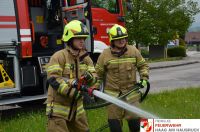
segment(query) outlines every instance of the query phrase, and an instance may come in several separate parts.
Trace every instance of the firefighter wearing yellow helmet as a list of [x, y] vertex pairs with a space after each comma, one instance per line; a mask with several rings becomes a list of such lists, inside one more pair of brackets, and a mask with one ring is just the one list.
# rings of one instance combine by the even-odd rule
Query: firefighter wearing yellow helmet
[[88, 124], [86, 118], [85, 112], [83, 106], [82, 98], [80, 94], [81, 90], [77, 89], [78, 85], [78, 81], [81, 76], [86, 74], [90, 74], [91, 79], [87, 81], [88, 85], [91, 86], [95, 83], [95, 71], [93, 63], [87, 52], [84, 50], [84, 46], [85, 40], [89, 35], [88, 31], [85, 25], [81, 22], [77, 20], [73, 20], [64, 27], [63, 40], [66, 44], [66, 48], [56, 52], [51, 58], [46, 70], [47, 72], [47, 80], [49, 84], [47, 102], [46, 113], [48, 117], [48, 121], [47, 130], [49, 132], [69, 132], [73, 131], [80, 132], [84, 132], [89, 131]]
[[[104, 92], [112, 96], [116, 97], [126, 93], [132, 89], [137, 82], [136, 77], [136, 70], [138, 70], [140, 77], [140, 82], [142, 86], [146, 86], [149, 76], [149, 68], [145, 60], [135, 46], [127, 44], [127, 40], [128, 36], [126, 28], [117, 24], [113, 25], [108, 33], [111, 46], [103, 51], [99, 57], [97, 63], [95, 67], [98, 77], [98, 83], [101, 84], [104, 80]], [[125, 118], [128, 122], [129, 128], [131, 132], [139, 131], [140, 125], [139, 119], [140, 117], [114, 105], [107, 106], [108, 117], [108, 121], [111, 132], [118, 132], [122, 131], [121, 127], [122, 123], [122, 119]], [[124, 100], [129, 103], [138, 106], [141, 94], [140, 96], [139, 90], [128, 95]]]
[[117, 24], [115, 24], [109, 31], [108, 36], [109, 34], [109, 40], [110, 42], [114, 40], [122, 39], [123, 38], [127, 38], [128, 36], [127, 31], [124, 27]]
[[71, 38], [86, 38], [90, 35], [89, 34], [87, 27], [81, 22], [77, 20], [73, 20], [73, 21], [69, 23], [64, 27], [63, 40], [64, 42], [68, 42]]

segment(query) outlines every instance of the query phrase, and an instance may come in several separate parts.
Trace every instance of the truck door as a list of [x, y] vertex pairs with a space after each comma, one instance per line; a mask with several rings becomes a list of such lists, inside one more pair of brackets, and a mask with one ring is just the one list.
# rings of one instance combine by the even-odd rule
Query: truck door
[[123, 25], [124, 27], [124, 18], [122, 4], [122, 0], [92, 0], [92, 19], [94, 38], [94, 53], [101, 53], [109, 44], [109, 40], [108, 35], [107, 33], [110, 28], [115, 24]]

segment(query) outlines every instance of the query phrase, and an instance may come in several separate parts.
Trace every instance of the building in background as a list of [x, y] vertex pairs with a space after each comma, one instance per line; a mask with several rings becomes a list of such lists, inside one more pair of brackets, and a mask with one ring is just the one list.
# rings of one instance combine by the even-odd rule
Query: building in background
[[185, 35], [185, 40], [187, 44], [200, 44], [200, 32], [187, 32]]

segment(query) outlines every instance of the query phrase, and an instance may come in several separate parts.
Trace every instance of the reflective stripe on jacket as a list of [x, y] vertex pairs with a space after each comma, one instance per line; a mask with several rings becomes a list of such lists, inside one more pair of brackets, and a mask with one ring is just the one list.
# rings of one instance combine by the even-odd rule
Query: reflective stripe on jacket
[[111, 48], [105, 49], [101, 55], [99, 57], [95, 68], [98, 75], [98, 82], [99, 84], [105, 80], [104, 85], [105, 83], [105, 90], [108, 90], [119, 93], [125, 93], [131, 89], [132, 89], [137, 80], [136, 79], [136, 71], [138, 70], [141, 79], [148, 79], [149, 72], [149, 68], [143, 57], [142, 57], [140, 53], [135, 47], [136, 46], [127, 45], [126, 48], [127, 48], [126, 52], [122, 55], [120, 57], [115, 55], [111, 53]]
[[[84, 109], [82, 109], [82, 99], [77, 102], [76, 100], [73, 105], [72, 103], [73, 97], [76, 89], [71, 87], [71, 81], [78, 78], [87, 71], [91, 72], [95, 77], [95, 69], [92, 61], [90, 57], [88, 56], [86, 51], [80, 51], [79, 55], [75, 58], [73, 51], [70, 47], [67, 46], [66, 48], [55, 53], [51, 58], [46, 70], [47, 72], [47, 80], [50, 78], [54, 77], [55, 78], [54, 83], [55, 84], [49, 85], [48, 91], [47, 104], [46, 113], [49, 114], [53, 114], [51, 115], [62, 117], [68, 120], [71, 120], [75, 114], [75, 112], [77, 116], [84, 112]], [[56, 84], [54, 89], [52, 85]]]

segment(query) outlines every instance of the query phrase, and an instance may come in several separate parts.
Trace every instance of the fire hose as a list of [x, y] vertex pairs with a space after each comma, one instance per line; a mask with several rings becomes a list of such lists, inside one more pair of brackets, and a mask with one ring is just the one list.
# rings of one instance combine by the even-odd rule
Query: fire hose
[[[109, 102], [103, 102], [101, 103], [96, 105], [88, 106], [84, 106], [84, 109], [89, 110], [90, 109], [94, 109], [104, 107], [113, 103]], [[117, 97], [117, 99], [123, 99], [124, 98], [133, 92], [137, 91], [142, 88], [140, 86], [139, 84], [136, 84], [131, 90], [126, 93], [121, 95], [122, 96]], [[146, 97], [150, 89], [150, 84], [148, 81], [146, 91], [141, 96], [140, 102], [142, 102]]]
[[158, 118], [158, 117], [145, 111], [134, 106], [124, 102], [124, 101], [118, 99], [114, 97], [108, 95], [99, 91], [95, 90], [93, 91], [93, 95], [98, 97], [111, 103], [117, 105], [117, 106], [127, 110], [138, 115], [142, 117], [149, 118]]
[[[154, 118], [158, 119], [158, 117], [152, 114], [147, 112], [132, 105], [126, 103], [119, 99], [126, 97], [129, 94], [139, 89], [134, 89], [132, 90], [131, 90], [125, 94], [121, 96], [118, 98], [113, 97], [99, 91], [95, 90], [93, 91], [93, 95], [104, 100], [109, 101], [104, 103], [103, 103], [97, 106], [100, 107], [100, 106], [102, 107], [110, 104], [114, 104], [122, 108], [127, 110], [140, 116], [141, 117], [150, 118]], [[109, 124], [106, 124], [97, 129], [96, 130], [95, 132], [100, 132], [109, 127]], [[147, 94], [144, 94], [141, 99], [144, 99]], [[150, 90], [145, 90], [148, 91]], [[145, 93], [147, 93], [146, 91]], [[92, 108], [91, 106], [90, 108]]]
[[[113, 104], [117, 105], [117, 106], [127, 110], [128, 111], [129, 111], [138, 115], [142, 117], [149, 118], [158, 118], [158, 117], [141, 109], [127, 103], [126, 103], [123, 101], [119, 99], [106, 94], [96, 90], [93, 90], [92, 94], [97, 97]], [[77, 90], [78, 88], [78, 90], [85, 89], [87, 90], [88, 88], [86, 87], [88, 87], [86, 83], [87, 83], [87, 76], [83, 76], [79, 79], [78, 84]], [[148, 85], [148, 89], [143, 96], [146, 96], [147, 95], [150, 88], [150, 85]], [[143, 99], [146, 97], [142, 97]]]
[[[138, 115], [142, 117], [149, 118], [158, 118], [158, 117], [154, 115], [136, 107], [126, 103], [119, 99], [122, 99], [127, 96], [131, 93], [135, 91], [137, 91], [142, 88], [141, 87], [140, 85], [136, 84], [133, 89], [124, 94], [117, 98], [111, 96], [96, 90], [93, 90], [92, 94], [97, 97], [103, 100], [108, 101], [94, 106], [84, 107], [86, 109], [94, 109], [106, 106], [110, 104], [114, 104], [120, 107]], [[88, 86], [86, 85], [87, 83], [87, 75], [81, 77], [78, 82], [78, 89], [86, 89], [87, 91]], [[147, 86], [147, 87], [144, 93], [141, 97], [140, 101], [142, 102], [144, 100], [148, 93], [150, 89], [150, 84], [148, 81]], [[96, 128], [96, 132], [102, 131], [110, 126], [107, 124], [104, 125], [99, 128], [97, 130]]]

